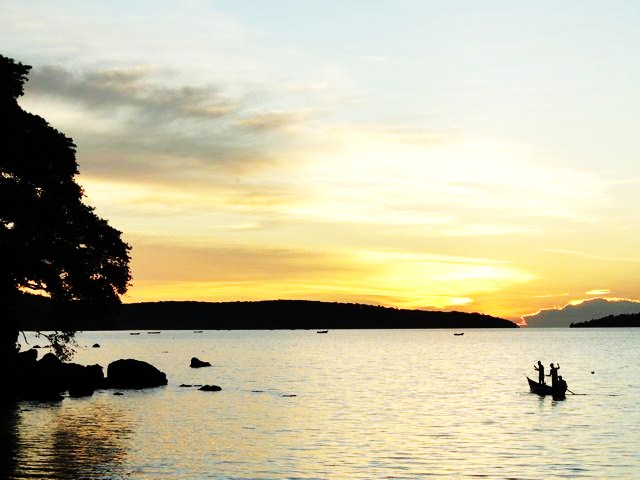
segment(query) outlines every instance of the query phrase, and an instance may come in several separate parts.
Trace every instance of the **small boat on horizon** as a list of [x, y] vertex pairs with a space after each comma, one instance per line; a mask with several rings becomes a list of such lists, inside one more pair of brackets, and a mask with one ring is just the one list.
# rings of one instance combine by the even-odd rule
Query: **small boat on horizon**
[[150, 334], [159, 334], [162, 332], [158, 331], [150, 331], [146, 333]]
[[464, 334], [464, 332], [460, 332], [462, 333], [454, 333], [454, 336], [463, 336]]
[[131, 332], [128, 334], [133, 335], [140, 335], [140, 333], [138, 332]]
[[319, 334], [324, 334], [328, 333], [328, 330], [319, 330], [315, 332]]

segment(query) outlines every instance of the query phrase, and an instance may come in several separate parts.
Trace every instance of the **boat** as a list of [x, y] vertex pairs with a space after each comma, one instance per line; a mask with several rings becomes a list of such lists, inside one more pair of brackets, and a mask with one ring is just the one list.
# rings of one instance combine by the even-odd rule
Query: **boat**
[[319, 330], [315, 333], [322, 334], [328, 333], [328, 330]]
[[133, 335], [140, 335], [140, 333], [138, 332], [131, 332], [128, 334]]
[[531, 392], [537, 394], [541, 396], [551, 395], [555, 399], [565, 399], [566, 390], [553, 389], [551, 385], [542, 384], [531, 379], [528, 376], [527, 378]]
[[454, 333], [454, 336], [460, 336], [464, 335], [464, 332], [460, 332], [462, 333]]

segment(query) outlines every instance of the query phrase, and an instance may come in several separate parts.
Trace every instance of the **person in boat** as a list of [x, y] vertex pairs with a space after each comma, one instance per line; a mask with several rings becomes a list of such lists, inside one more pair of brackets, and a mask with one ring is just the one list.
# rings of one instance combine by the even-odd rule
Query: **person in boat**
[[545, 384], [545, 378], [544, 367], [541, 361], [537, 361], [537, 365], [538, 366], [534, 365], [534, 369], [539, 372], [538, 373], [538, 382], [541, 384]]
[[564, 380], [562, 376], [558, 376], [557, 380], [556, 385], [554, 388], [554, 394], [559, 396], [563, 396], [565, 395], [568, 388], [566, 381]]
[[552, 362], [550, 365], [550, 372], [548, 376], [551, 376], [552, 382], [552, 388], [556, 388], [558, 380], [558, 370], [560, 367], [559, 363], [556, 367]]

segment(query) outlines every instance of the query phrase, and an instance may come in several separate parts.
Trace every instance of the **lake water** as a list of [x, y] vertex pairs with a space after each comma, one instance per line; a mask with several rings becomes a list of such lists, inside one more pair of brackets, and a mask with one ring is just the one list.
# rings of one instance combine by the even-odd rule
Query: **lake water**
[[[575, 478], [640, 478], [640, 329], [521, 329], [517, 330], [467, 330], [464, 336], [454, 336], [452, 330], [333, 330], [324, 335], [309, 331], [212, 331], [201, 333], [174, 331], [133, 336], [125, 332], [87, 332], [78, 335], [81, 348], [73, 361], [105, 365], [119, 357], [146, 360], [168, 373], [168, 386], [115, 396], [113, 391], [98, 391], [93, 397], [50, 404], [22, 402], [15, 409], [2, 410], [2, 459], [0, 479], [195, 479], [218, 478], [257, 479], [509, 478], [526, 479]], [[529, 393], [524, 372], [535, 378], [532, 366], [539, 359], [545, 363], [558, 362], [573, 394], [558, 402]], [[224, 390], [215, 394], [178, 386], [182, 384], [219, 384]], [[201, 369], [188, 368], [192, 355], [211, 362], [215, 366]], [[89, 348], [97, 341], [103, 348]]]

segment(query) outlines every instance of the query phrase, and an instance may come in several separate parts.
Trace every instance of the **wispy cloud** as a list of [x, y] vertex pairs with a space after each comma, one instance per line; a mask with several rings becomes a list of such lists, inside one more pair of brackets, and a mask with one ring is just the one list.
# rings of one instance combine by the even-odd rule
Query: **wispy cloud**
[[607, 295], [612, 293], [613, 292], [609, 289], [594, 289], [583, 292], [587, 295], [599, 295], [597, 296], [603, 295]]
[[57, 66], [45, 66], [35, 68], [30, 76], [28, 90], [30, 94], [60, 97], [75, 103], [80, 103], [91, 109], [112, 113], [122, 108], [132, 109], [137, 120], [154, 123], [159, 121], [168, 122], [188, 118], [218, 118], [229, 114], [238, 108], [234, 102], [222, 96], [218, 88], [212, 86], [196, 87], [192, 86], [170, 87], [154, 83], [152, 79], [153, 69], [147, 67], [113, 68], [75, 74], [68, 70]]
[[244, 112], [241, 118], [236, 121], [237, 125], [250, 129], [260, 131], [266, 131], [283, 130], [300, 125], [307, 121], [311, 115], [310, 110], [302, 111], [266, 111]]
[[609, 261], [618, 262], [623, 262], [627, 263], [630, 262], [634, 263], [636, 262], [640, 262], [640, 257], [622, 257], [603, 255], [590, 253], [577, 250], [557, 249], [541, 249], [541, 251], [551, 253], [558, 254], [575, 256], [591, 260], [597, 260], [609, 262]]
[[[206, 173], [210, 169], [241, 171], [271, 162], [276, 156], [271, 145], [274, 141], [273, 135], [306, 122], [311, 114], [309, 110], [263, 110], [248, 99], [250, 92], [234, 95], [225, 93], [221, 85], [176, 85], [166, 78], [167, 73], [140, 66], [83, 71], [79, 73], [57, 66], [35, 67], [24, 100], [26, 108], [45, 115], [54, 125], [72, 135], [81, 147], [82, 171], [94, 176], [127, 178], [143, 178], [148, 182], [163, 182], [170, 178], [174, 181], [204, 179], [212, 180], [213, 176]], [[57, 124], [56, 119], [60, 111], [65, 112]]]

